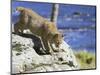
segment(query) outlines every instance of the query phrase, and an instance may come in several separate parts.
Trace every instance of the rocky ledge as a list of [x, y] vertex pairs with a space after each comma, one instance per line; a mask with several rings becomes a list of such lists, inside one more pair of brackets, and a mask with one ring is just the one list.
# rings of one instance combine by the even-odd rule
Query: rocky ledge
[[38, 72], [43, 72], [58, 71], [72, 70], [76, 70], [79, 69], [79, 66], [74, 55], [72, 50], [68, 44], [67, 45], [65, 41], [63, 41], [63, 42], [60, 46], [60, 50], [59, 52], [55, 52], [50, 55], [51, 54], [46, 54], [41, 48], [41, 44], [39, 39], [38, 38], [34, 36], [29, 34], [25, 34], [21, 35], [12, 34], [12, 72], [13, 74], [18, 73], [23, 73]]

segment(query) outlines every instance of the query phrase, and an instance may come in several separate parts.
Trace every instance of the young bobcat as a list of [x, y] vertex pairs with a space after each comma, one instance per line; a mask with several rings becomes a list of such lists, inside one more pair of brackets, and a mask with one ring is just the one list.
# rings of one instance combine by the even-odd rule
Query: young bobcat
[[19, 21], [16, 23], [15, 23], [14, 27], [15, 33], [23, 32], [23, 30], [28, 29], [34, 34], [37, 36], [41, 37], [41, 39], [43, 42], [44, 47], [47, 52], [49, 53], [53, 52], [52, 48], [53, 50], [52, 44], [56, 44], [54, 45], [59, 48], [59, 46], [62, 42], [62, 36], [57, 29], [56, 25], [52, 22], [51, 22], [39, 15], [35, 12], [28, 8], [21, 7], [17, 7], [16, 10], [20, 12]]

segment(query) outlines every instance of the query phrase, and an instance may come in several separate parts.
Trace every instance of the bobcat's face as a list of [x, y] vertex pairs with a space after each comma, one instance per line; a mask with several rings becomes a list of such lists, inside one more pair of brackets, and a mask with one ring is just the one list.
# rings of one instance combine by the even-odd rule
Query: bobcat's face
[[63, 38], [61, 34], [55, 34], [53, 40], [54, 38], [54, 43], [56, 47], [59, 47], [62, 42]]

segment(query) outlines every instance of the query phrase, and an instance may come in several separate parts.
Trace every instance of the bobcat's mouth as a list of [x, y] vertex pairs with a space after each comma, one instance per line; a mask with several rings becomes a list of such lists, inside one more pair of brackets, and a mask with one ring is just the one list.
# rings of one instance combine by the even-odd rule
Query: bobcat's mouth
[[60, 48], [59, 47], [59, 44], [57, 42], [56, 47]]

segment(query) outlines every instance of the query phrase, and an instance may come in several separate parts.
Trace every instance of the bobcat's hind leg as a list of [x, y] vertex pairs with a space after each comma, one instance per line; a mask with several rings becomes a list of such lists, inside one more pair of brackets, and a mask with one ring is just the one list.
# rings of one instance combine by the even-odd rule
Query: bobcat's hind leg
[[14, 31], [17, 35], [19, 32], [19, 24], [17, 23], [15, 24], [14, 25]]
[[22, 34], [24, 30], [24, 29], [23, 25], [18, 22], [15, 24], [14, 25], [14, 32], [17, 34]]

